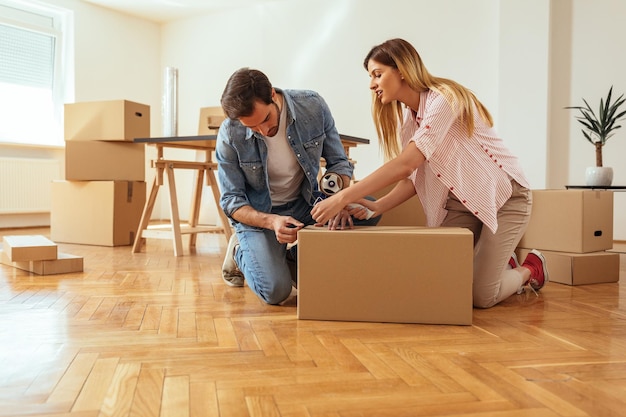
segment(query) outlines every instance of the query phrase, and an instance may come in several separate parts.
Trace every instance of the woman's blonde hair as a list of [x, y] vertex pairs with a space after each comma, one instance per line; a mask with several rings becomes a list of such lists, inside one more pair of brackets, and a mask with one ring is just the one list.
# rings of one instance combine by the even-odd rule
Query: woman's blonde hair
[[[428, 72], [415, 48], [406, 40], [395, 38], [373, 47], [366, 56], [364, 60], [364, 66], [367, 71], [370, 59], [397, 69], [411, 88], [419, 92], [431, 89], [439, 93], [454, 107], [459, 107], [461, 120], [467, 127], [468, 136], [472, 136], [474, 129], [474, 106], [478, 111], [481, 117], [491, 126], [493, 125], [492, 117], [486, 108], [469, 89], [452, 80], [433, 76]], [[373, 90], [372, 95], [372, 114], [380, 144], [387, 160], [396, 157], [400, 152], [398, 127], [402, 121], [402, 103], [394, 101], [383, 105]]]

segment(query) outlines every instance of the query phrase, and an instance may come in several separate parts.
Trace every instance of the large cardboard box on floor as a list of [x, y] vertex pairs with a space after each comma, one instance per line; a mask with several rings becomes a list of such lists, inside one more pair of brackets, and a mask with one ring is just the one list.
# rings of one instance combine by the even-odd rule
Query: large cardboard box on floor
[[146, 199], [146, 183], [135, 181], [53, 181], [52, 186], [51, 231], [51, 237], [54, 241], [59, 242], [105, 246], [117, 246], [133, 244]]
[[23, 261], [35, 261], [57, 259], [58, 249], [56, 243], [41, 235], [10, 235], [3, 237], [3, 251], [8, 260], [12, 262]]
[[[377, 226], [422, 226], [426, 225], [426, 220], [422, 205], [416, 194], [408, 200], [383, 214]], [[385, 195], [394, 188], [396, 184], [393, 184], [373, 194], [372, 196], [378, 199]]]
[[200, 109], [200, 115], [198, 131], [198, 135], [216, 135], [222, 122], [223, 122], [226, 117], [221, 106], [216, 106], [214, 107], [204, 107]]
[[135, 181], [144, 181], [146, 168], [145, 144], [141, 143], [112, 142], [102, 141], [74, 141], [65, 143], [65, 179], [73, 181], [110, 181], [114, 180]]
[[310, 226], [298, 232], [298, 287], [297, 314], [300, 319], [469, 325], [472, 321], [473, 235], [467, 228], [394, 227], [390, 226], [360, 227], [349, 230], [329, 230], [325, 228]]
[[518, 246], [522, 248], [567, 252], [584, 253], [601, 251], [613, 248], [613, 193], [609, 191], [583, 190], [532, 190], [533, 205], [529, 225]]
[[150, 137], [150, 106], [126, 100], [110, 100], [108, 101], [96, 101], [65, 104], [64, 109], [64, 136], [66, 141], [98, 140], [121, 141], [132, 141], [136, 138], [145, 138]]
[[57, 259], [34, 261], [18, 261], [12, 262], [4, 252], [0, 250], [0, 263], [11, 266], [15, 268], [23, 270], [40, 275], [49, 275], [79, 272], [83, 271], [83, 258], [79, 256], [63, 253], [58, 253]]
[[[541, 251], [545, 258], [550, 281], [563, 284], [572, 285], [579, 285], [603, 283], [619, 282], [620, 257], [619, 253], [602, 251], [587, 253], [574, 253], [550, 251]], [[517, 248], [516, 252], [520, 261], [523, 261], [530, 250], [525, 248]]]

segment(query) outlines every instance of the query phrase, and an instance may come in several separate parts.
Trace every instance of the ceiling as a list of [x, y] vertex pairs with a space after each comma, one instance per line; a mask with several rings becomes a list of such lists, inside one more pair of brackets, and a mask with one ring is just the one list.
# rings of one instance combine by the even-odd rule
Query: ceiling
[[272, 2], [276, 0], [131, 0], [83, 0], [86, 2], [134, 16], [160, 23], [164, 23], [201, 14], [209, 13], [227, 9], [258, 5]]

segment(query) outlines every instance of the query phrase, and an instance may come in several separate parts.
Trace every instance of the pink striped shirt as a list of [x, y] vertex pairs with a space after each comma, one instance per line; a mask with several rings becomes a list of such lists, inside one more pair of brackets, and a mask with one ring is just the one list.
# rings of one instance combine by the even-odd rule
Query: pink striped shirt
[[498, 227], [497, 212], [510, 197], [512, 192], [511, 179], [516, 180], [520, 185], [529, 188], [528, 181], [517, 159], [505, 146], [502, 139], [496, 135], [495, 130], [486, 123], [475, 110], [474, 118], [475, 128], [472, 136], [468, 138], [467, 129], [459, 120], [458, 114], [439, 93], [430, 90], [421, 93], [419, 109], [416, 114], [407, 106], [404, 110], [404, 118], [400, 135], [403, 148], [412, 141], [426, 158], [426, 162], [411, 175], [418, 196], [422, 202], [428, 226], [435, 227], [441, 225], [447, 213], [445, 207], [448, 193], [452, 192], [464, 205], [471, 212], [495, 233]]

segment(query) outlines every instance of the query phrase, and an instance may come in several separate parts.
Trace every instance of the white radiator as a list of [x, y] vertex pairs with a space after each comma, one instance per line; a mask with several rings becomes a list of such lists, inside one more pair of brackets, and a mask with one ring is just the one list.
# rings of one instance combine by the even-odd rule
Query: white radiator
[[37, 213], [51, 212], [51, 182], [62, 178], [61, 165], [60, 161], [51, 159], [0, 158], [0, 214]]

